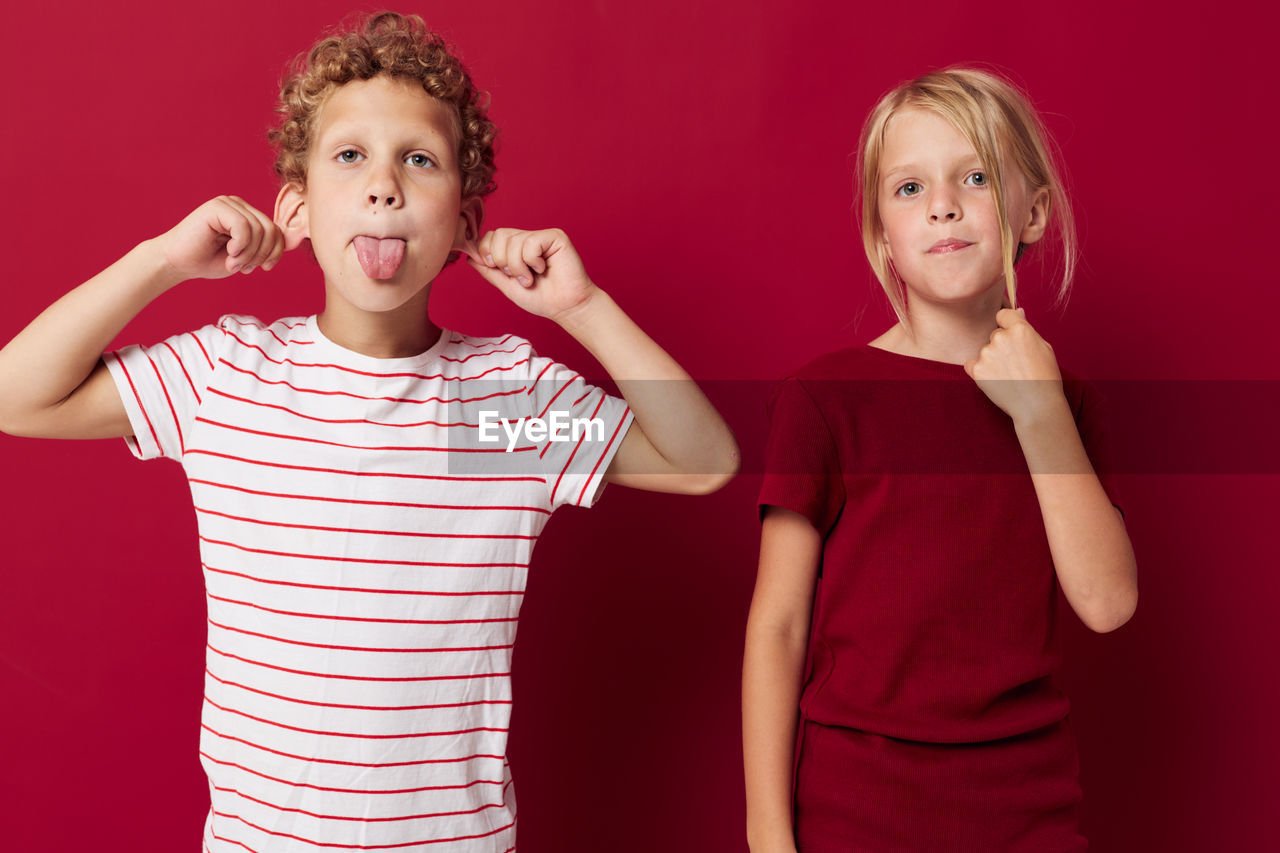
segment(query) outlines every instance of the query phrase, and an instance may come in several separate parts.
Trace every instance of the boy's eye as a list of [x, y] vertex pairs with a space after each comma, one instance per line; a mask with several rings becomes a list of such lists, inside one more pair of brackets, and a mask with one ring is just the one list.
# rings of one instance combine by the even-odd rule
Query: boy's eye
[[434, 162], [426, 154], [410, 154], [406, 159], [406, 162], [413, 166], [423, 168], [434, 165]]
[[918, 195], [921, 189], [919, 184], [915, 182], [907, 182], [897, 189], [898, 194], [907, 197]]
[[358, 152], [350, 148], [339, 153], [337, 156], [338, 161], [347, 164], [358, 162], [362, 155]]
[[966, 177], [966, 183], [967, 183], [973, 186], [984, 187], [988, 185], [985, 173], [980, 172], [976, 172]]

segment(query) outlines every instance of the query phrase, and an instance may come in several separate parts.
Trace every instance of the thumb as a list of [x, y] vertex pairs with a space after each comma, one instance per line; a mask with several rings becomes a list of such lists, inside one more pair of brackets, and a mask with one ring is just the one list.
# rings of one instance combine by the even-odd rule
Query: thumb
[[977, 362], [976, 360], [968, 360], [963, 363], [963, 368], [966, 373], [971, 379], [974, 378], [974, 372]]

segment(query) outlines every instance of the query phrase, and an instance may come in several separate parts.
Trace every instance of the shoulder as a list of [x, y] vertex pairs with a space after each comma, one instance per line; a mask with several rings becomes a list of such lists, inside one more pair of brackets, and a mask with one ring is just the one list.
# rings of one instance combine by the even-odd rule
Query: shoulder
[[879, 364], [874, 352], [865, 346], [850, 346], [821, 355], [800, 366], [785, 377], [776, 385], [772, 396], [775, 403], [781, 397], [801, 392], [821, 408], [826, 404], [839, 405], [838, 400], [853, 381], [875, 378], [883, 372], [883, 366]]
[[536, 353], [529, 340], [514, 334], [487, 336], [474, 336], [455, 331], [445, 331], [448, 338], [437, 354], [438, 360], [451, 368], [448, 374], [463, 378], [485, 376], [496, 378], [523, 378], [536, 358]]
[[308, 317], [292, 317], [282, 318], [268, 324], [253, 315], [226, 314], [219, 318], [216, 327], [223, 335], [233, 338], [245, 344], [256, 345], [267, 343], [286, 346], [290, 343], [310, 343], [313, 339], [308, 327]]

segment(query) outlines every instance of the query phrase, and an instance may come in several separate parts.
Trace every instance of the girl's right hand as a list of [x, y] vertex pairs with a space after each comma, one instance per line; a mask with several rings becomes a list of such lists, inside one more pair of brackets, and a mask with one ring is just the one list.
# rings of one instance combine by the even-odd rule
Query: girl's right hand
[[272, 219], [237, 196], [220, 196], [201, 205], [169, 231], [156, 238], [154, 242], [164, 261], [179, 281], [196, 278], [215, 279], [224, 278], [236, 272], [248, 273], [257, 268], [268, 270], [276, 266], [285, 248], [284, 235]]

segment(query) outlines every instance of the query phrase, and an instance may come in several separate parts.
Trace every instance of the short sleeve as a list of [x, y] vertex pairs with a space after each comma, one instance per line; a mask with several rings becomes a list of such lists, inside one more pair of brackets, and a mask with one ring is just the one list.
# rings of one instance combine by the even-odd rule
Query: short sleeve
[[104, 361], [115, 383], [131, 423], [133, 435], [126, 438], [130, 450], [141, 460], [163, 457], [180, 460], [185, 452], [185, 437], [189, 432], [217, 362], [217, 354], [225, 334], [220, 325], [209, 325], [198, 330], [171, 337], [153, 346], [130, 346], [104, 355]]
[[550, 502], [553, 508], [565, 505], [588, 506], [594, 503], [602, 490], [605, 474], [633, 419], [631, 411], [625, 400], [607, 394], [601, 389], [586, 382], [580, 374], [557, 362], [534, 355], [531, 359], [528, 392], [531, 403], [531, 417], [539, 419], [545, 424], [545, 435], [536, 440], [538, 456], [550, 490]]
[[845, 495], [840, 459], [830, 427], [810, 394], [799, 379], [792, 377], [777, 385], [769, 404], [771, 426], [766, 449], [763, 481], [758, 500], [761, 511], [767, 506], [776, 506], [804, 515], [824, 537], [830, 532], [843, 507]]
[[1124, 515], [1124, 507], [1117, 483], [1117, 461], [1111, 436], [1107, 401], [1095, 385], [1089, 382], [1080, 381], [1080, 399], [1076, 416], [1076, 422], [1082, 443], [1099, 480], [1112, 504]]

